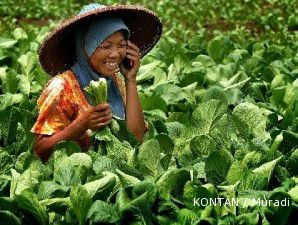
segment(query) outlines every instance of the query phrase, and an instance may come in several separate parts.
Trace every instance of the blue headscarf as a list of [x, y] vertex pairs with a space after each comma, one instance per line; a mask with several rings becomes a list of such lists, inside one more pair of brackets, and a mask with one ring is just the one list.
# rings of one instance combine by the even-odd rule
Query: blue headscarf
[[[77, 78], [82, 89], [89, 85], [91, 80], [97, 80], [100, 78], [104, 78], [107, 80], [108, 92], [108, 101], [113, 115], [125, 120], [125, 109], [120, 92], [113, 80], [112, 77], [105, 77], [93, 70], [88, 60], [95, 51], [100, 44], [108, 37], [115, 32], [120, 30], [124, 30], [127, 40], [130, 35], [130, 31], [121, 18], [112, 16], [106, 17], [94, 21], [85, 29], [83, 28], [76, 33], [75, 41], [76, 47], [76, 57], [77, 61], [72, 68]], [[106, 6], [98, 4], [89, 4], [82, 9], [79, 14], [85, 13], [91, 10], [99, 8], [106, 7]], [[83, 91], [89, 103], [91, 102], [87, 94]]]

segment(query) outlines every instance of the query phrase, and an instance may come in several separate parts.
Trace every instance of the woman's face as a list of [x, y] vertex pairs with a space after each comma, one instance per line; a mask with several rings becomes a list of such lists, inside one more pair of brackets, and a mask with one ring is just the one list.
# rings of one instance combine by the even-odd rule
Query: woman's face
[[114, 74], [125, 57], [126, 55], [127, 42], [122, 32], [121, 31], [117, 31], [111, 35], [101, 43], [91, 57], [89, 58], [91, 66], [99, 73], [105, 76], [110, 76]]

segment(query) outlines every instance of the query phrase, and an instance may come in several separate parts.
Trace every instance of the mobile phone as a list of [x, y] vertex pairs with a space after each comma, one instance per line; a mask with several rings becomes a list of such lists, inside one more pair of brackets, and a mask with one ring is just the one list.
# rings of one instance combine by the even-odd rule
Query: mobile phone
[[122, 62], [125, 69], [130, 70], [132, 68], [133, 64], [133, 62], [129, 59], [126, 57], [122, 60], [124, 61]]

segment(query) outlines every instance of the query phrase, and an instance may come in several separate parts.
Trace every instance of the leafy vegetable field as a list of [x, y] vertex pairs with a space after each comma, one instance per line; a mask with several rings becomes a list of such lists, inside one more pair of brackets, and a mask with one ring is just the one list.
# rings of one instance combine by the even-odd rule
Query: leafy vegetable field
[[[108, 128], [98, 132], [93, 138], [97, 144], [84, 153], [75, 142], [66, 141], [59, 143], [49, 161], [45, 165], [33, 153], [34, 134], [29, 132], [37, 117], [37, 100], [45, 84], [51, 78], [41, 69], [37, 59], [37, 49], [48, 31], [57, 25], [58, 21], [77, 12], [81, 5], [73, 1], [50, 2], [31, 0], [22, 7], [15, 9], [5, 0], [0, 5], [0, 68], [0, 224], [26, 225], [35, 224], [47, 225], [96, 224], [126, 224], [197, 225], [202, 224], [241, 225], [298, 225], [298, 75], [297, 8], [292, 0], [269, 1], [211, 1], [188, 1], [189, 5], [167, 0], [155, 1], [129, 2], [145, 5], [160, 15], [165, 27], [164, 35], [156, 47], [144, 58], [137, 77], [139, 93], [149, 129], [141, 146], [127, 129], [123, 121], [115, 119]], [[218, 201], [209, 204], [210, 199]], [[107, 4], [115, 1], [100, 2]]]

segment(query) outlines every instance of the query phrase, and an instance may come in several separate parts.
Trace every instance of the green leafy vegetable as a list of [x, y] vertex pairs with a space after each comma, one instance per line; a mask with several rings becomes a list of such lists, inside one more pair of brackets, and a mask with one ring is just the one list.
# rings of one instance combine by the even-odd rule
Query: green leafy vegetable
[[94, 81], [92, 80], [89, 85], [89, 86], [86, 87], [85, 90], [89, 95], [92, 100], [92, 104], [95, 105], [102, 104], [106, 102], [107, 100], [107, 83], [105, 78], [99, 78], [99, 80], [98, 81]]

